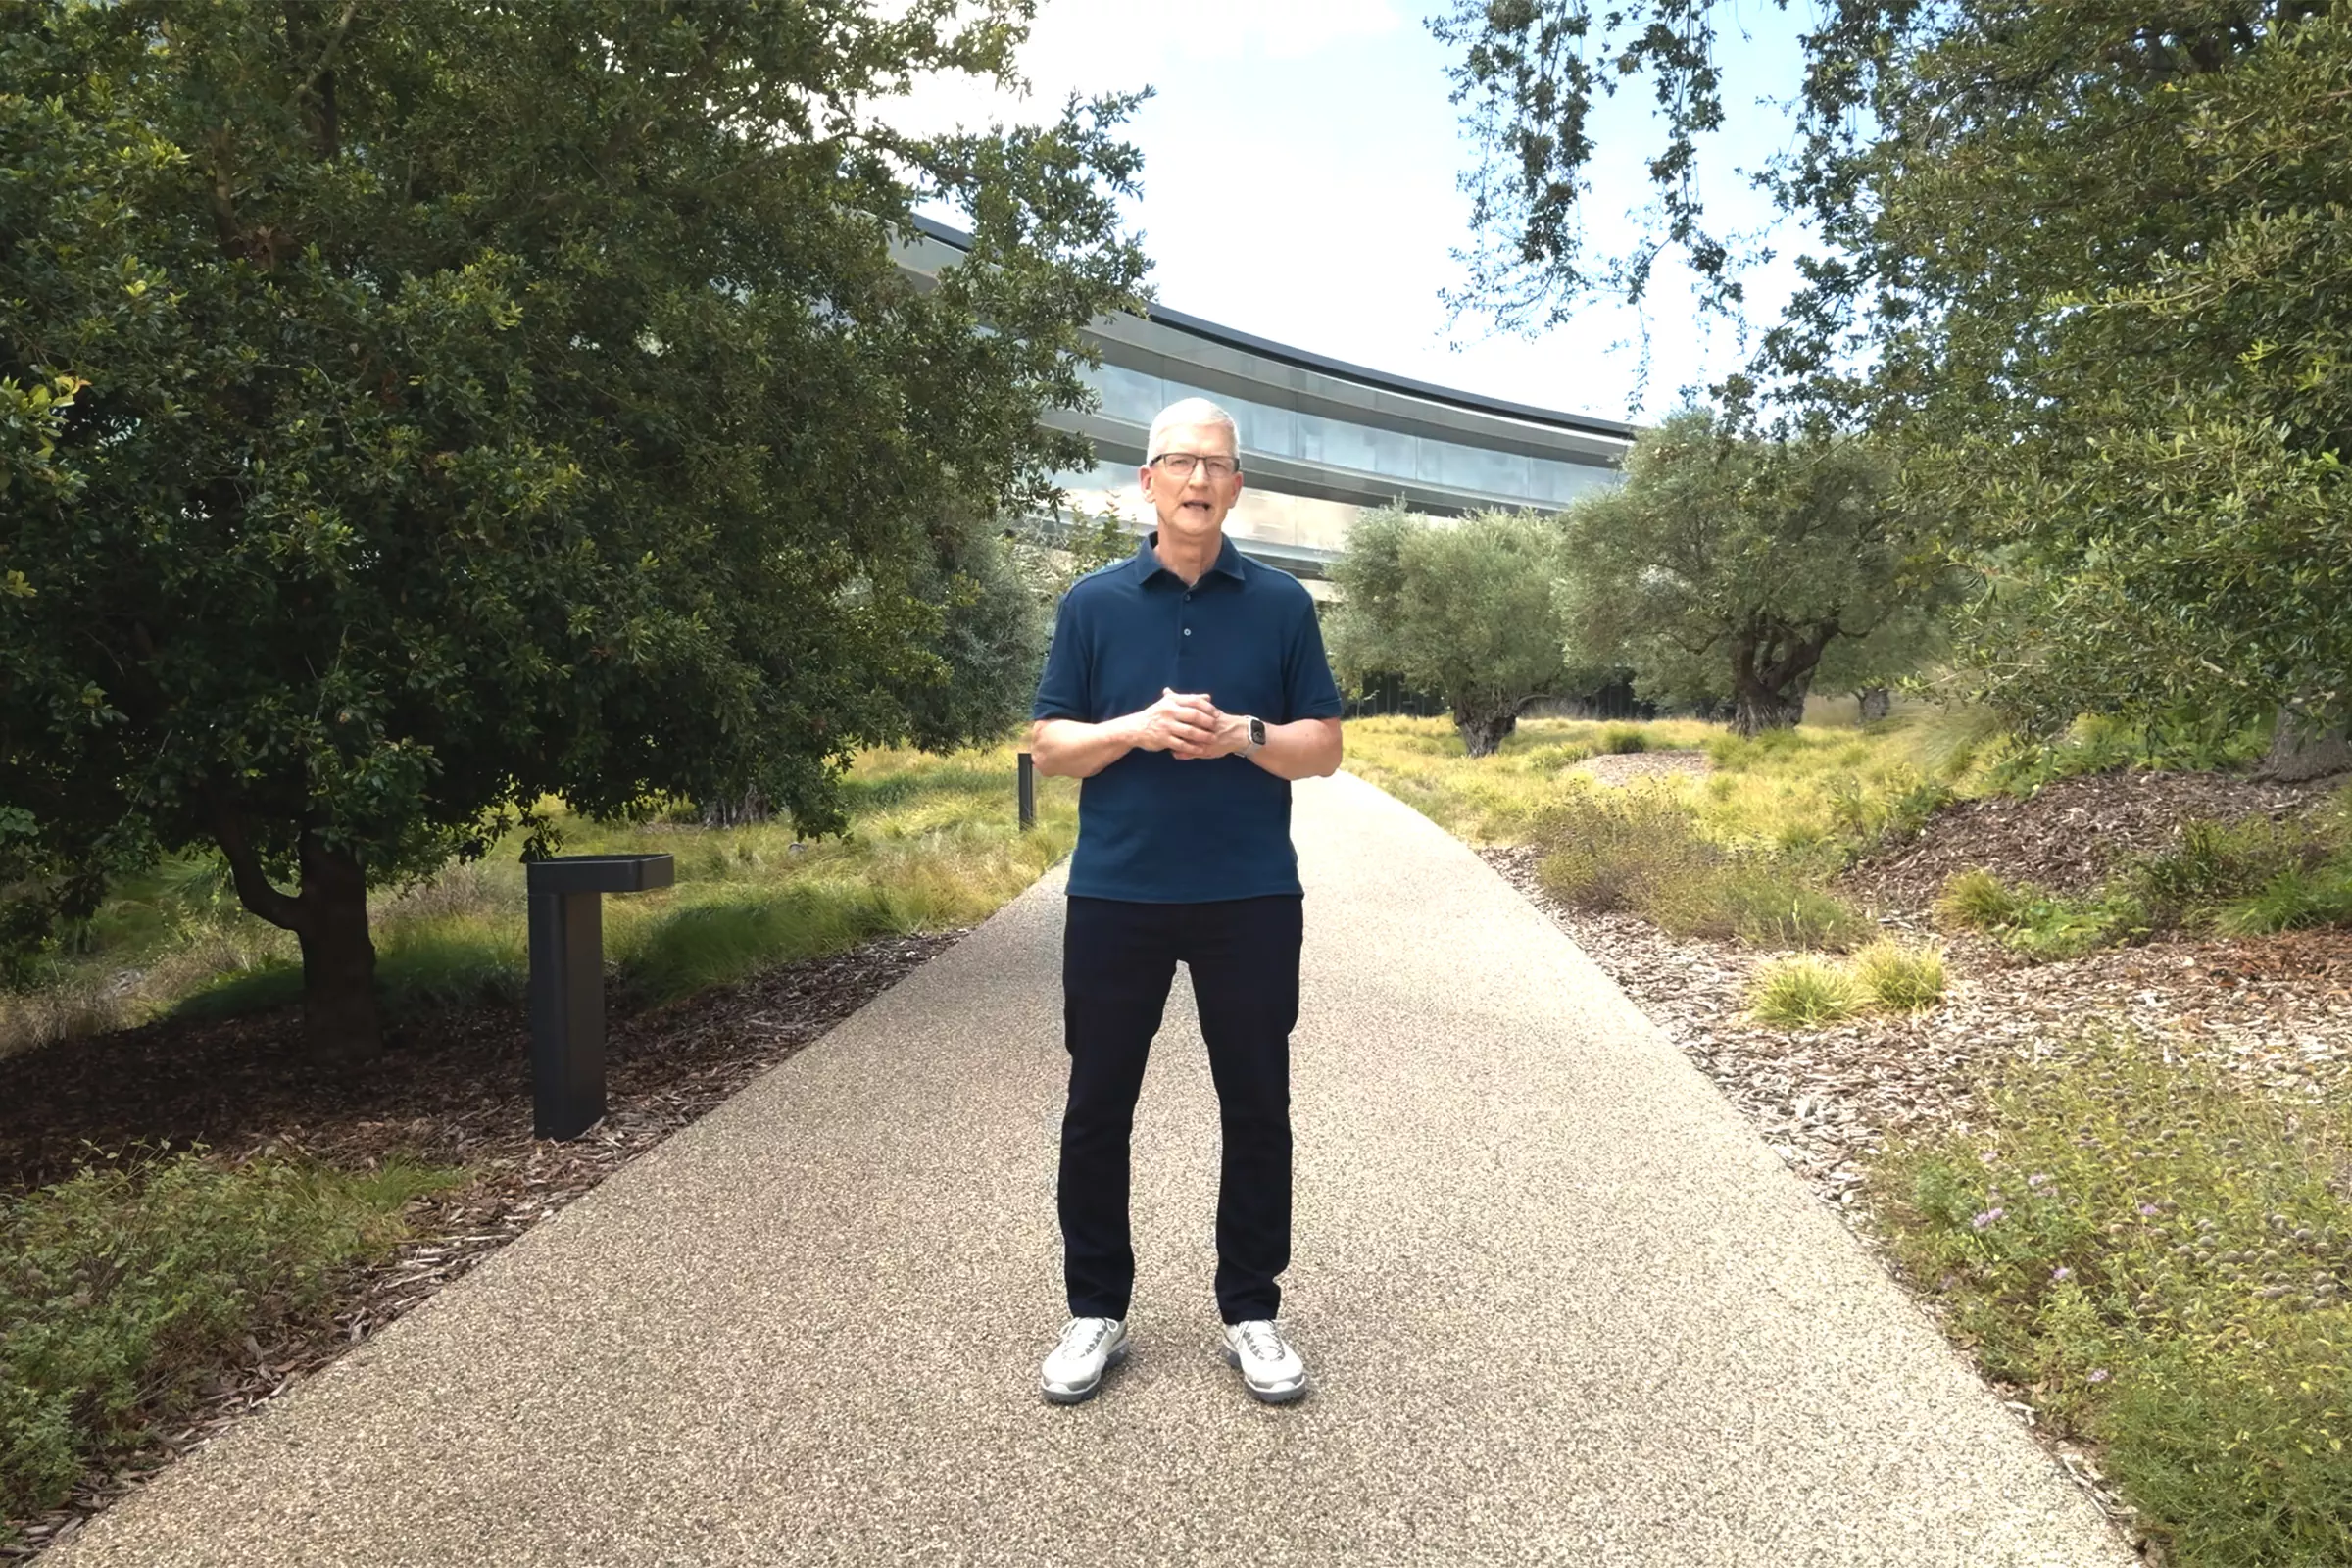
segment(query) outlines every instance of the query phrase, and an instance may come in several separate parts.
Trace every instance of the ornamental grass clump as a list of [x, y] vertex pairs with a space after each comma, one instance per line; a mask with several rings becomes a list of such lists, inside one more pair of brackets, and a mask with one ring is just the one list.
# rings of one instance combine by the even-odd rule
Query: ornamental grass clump
[[1831, 960], [1809, 954], [1773, 961], [1758, 973], [1751, 995], [1751, 1010], [1758, 1021], [1785, 1028], [1812, 1028], [1848, 1019], [1863, 1010], [1868, 998], [1849, 970]]
[[2352, 1116], [2347, 1093], [2266, 1096], [2227, 1069], [2161, 1042], [2116, 1032], [2012, 1066], [1990, 1086], [1972, 1130], [1896, 1140], [1870, 1175], [1869, 1198], [1906, 1275], [1946, 1308], [1948, 1323], [1992, 1376], [2028, 1388], [2056, 1430], [2105, 1444], [2104, 1466], [2178, 1565], [2331, 1565], [2352, 1561]]
[[1890, 1012], [1913, 1013], [1929, 1010], [1942, 1000], [1947, 980], [1943, 955], [1935, 948], [1906, 946], [1883, 937], [1855, 954], [1849, 963], [1853, 979], [1875, 1009]]

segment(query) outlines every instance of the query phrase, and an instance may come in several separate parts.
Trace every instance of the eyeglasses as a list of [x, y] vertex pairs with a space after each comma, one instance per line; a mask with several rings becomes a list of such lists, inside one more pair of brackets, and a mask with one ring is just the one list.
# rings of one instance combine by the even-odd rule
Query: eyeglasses
[[1189, 481], [1198, 467], [1204, 467], [1210, 480], [1220, 481], [1230, 477], [1239, 469], [1238, 460], [1222, 456], [1206, 456], [1179, 453], [1164, 453], [1151, 460], [1149, 465], [1172, 479]]

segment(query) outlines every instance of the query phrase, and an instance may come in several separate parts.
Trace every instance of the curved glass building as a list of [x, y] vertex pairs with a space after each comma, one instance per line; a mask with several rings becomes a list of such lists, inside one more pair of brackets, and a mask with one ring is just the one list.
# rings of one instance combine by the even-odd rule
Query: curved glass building
[[[1154, 308], [1147, 315], [1099, 318], [1090, 330], [1103, 363], [1088, 375], [1101, 400], [1095, 413], [1051, 412], [1049, 423], [1089, 436], [1098, 460], [1091, 469], [1058, 476], [1078, 514], [1114, 507], [1137, 532], [1149, 526], [1137, 481], [1152, 418], [1184, 396], [1206, 396], [1232, 413], [1240, 427], [1246, 487], [1225, 528], [1244, 551], [1303, 578], [1320, 597], [1326, 565], [1344, 550], [1348, 530], [1362, 510], [1394, 503], [1433, 515], [1455, 515], [1492, 507], [1555, 510], [1587, 490], [1619, 482], [1618, 465], [1634, 439], [1632, 424], [1519, 405], [1388, 374], [1242, 333], [1172, 310]], [[925, 276], [963, 259], [969, 236], [944, 224], [917, 219], [920, 234], [899, 251], [902, 265]]]

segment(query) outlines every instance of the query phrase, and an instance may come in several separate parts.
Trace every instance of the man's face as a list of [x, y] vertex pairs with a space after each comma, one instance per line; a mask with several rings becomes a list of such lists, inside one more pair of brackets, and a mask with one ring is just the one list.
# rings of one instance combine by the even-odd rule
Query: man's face
[[1146, 497], [1152, 504], [1164, 536], [1194, 540], [1217, 533], [1244, 486], [1230, 430], [1218, 422], [1169, 425], [1164, 431], [1159, 450], [1163, 455], [1219, 459], [1235, 466], [1223, 478], [1211, 476], [1208, 464], [1195, 463], [1188, 474], [1183, 464], [1148, 466], [1139, 471]]

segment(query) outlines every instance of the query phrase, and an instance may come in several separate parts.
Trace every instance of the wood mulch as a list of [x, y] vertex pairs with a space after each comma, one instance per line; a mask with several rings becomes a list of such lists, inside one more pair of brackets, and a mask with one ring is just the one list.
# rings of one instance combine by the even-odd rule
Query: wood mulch
[[[1919, 1017], [1871, 1017], [1821, 1030], [1789, 1031], [1755, 1023], [1745, 1013], [1750, 977], [1775, 956], [1732, 944], [1672, 938], [1632, 914], [1584, 912], [1549, 898], [1537, 879], [1538, 850], [1506, 846], [1482, 850], [1483, 858], [1564, 929], [1748, 1119], [1787, 1164], [1880, 1255], [1886, 1255], [1862, 1198], [1863, 1168], [1892, 1135], [1967, 1131], [1981, 1112], [1978, 1097], [2002, 1066], [2098, 1024], [2165, 1042], [2178, 1054], [2213, 1060], [2268, 1092], [2339, 1101], [2352, 1092], [2352, 930], [2320, 930], [2242, 939], [2173, 932], [2140, 946], [2030, 967], [1990, 942], [1965, 936], [1946, 939], [1947, 999]], [[2212, 775], [2147, 775], [2063, 780], [2026, 801], [1973, 802], [1940, 811], [1917, 839], [1847, 874], [1844, 887], [1886, 927], [1919, 934], [1933, 931], [1932, 902], [1951, 872], [1979, 864], [2063, 892], [2090, 892], [2127, 858], [2162, 849], [2190, 817], [2278, 816], [2312, 808], [2334, 785], [2278, 786]], [[2131, 1507], [2105, 1483], [2095, 1446], [2058, 1438], [2039, 1423], [2028, 1391], [1996, 1385], [1996, 1393], [2144, 1551], [2155, 1549], [2131, 1526]]]
[[201, 1145], [239, 1159], [266, 1153], [302, 1154], [350, 1170], [399, 1159], [473, 1172], [465, 1186], [415, 1200], [404, 1213], [414, 1236], [390, 1257], [347, 1272], [323, 1312], [244, 1343], [241, 1355], [213, 1369], [196, 1408], [142, 1451], [84, 1478], [66, 1506], [35, 1518], [0, 1522], [0, 1561], [24, 1558], [74, 1536], [89, 1518], [182, 1454], [360, 1344], [647, 1150], [721, 1103], [959, 938], [963, 932], [882, 939], [833, 956], [799, 962], [673, 1005], [611, 1017], [608, 1038], [608, 1115], [578, 1140], [561, 1144], [533, 1139], [525, 1016], [510, 1005], [449, 1012], [398, 1028], [382, 1060], [352, 1076], [323, 1075], [310, 1064], [293, 1010], [214, 1022], [170, 1021], [0, 1059], [0, 1195], [52, 1183], [94, 1158]]

